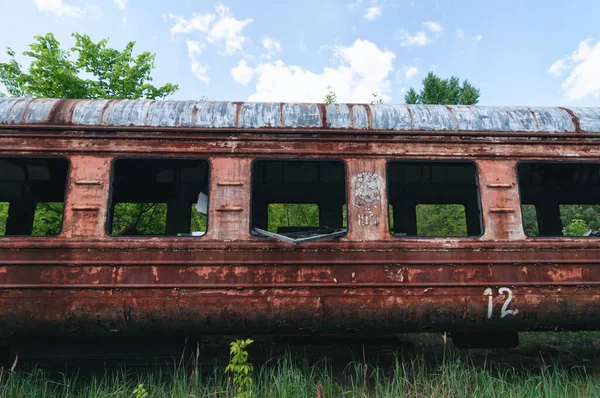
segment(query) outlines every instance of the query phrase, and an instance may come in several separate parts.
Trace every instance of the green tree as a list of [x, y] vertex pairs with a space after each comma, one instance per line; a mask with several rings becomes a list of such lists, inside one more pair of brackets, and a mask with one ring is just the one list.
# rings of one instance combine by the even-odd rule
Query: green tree
[[[157, 87], [151, 84], [154, 66], [155, 54], [146, 51], [134, 56], [135, 42], [129, 42], [122, 51], [108, 47], [108, 38], [95, 43], [89, 36], [74, 33], [75, 45], [69, 49], [64, 49], [51, 32], [43, 36], [34, 36], [35, 40], [23, 54], [33, 59], [26, 70], [15, 60], [15, 52], [11, 48], [7, 48], [8, 62], [0, 64], [0, 81], [7, 93], [0, 92], [0, 96], [57, 98], [104, 99], [153, 99], [164, 98], [178, 90], [178, 85], [170, 83]], [[157, 204], [129, 204], [117, 208], [113, 222], [116, 233], [132, 226], [136, 227], [143, 226], [144, 233], [164, 233], [165, 207]], [[56, 234], [61, 230], [63, 203], [52, 204], [38, 204], [34, 218], [33, 234], [42, 236]], [[0, 234], [4, 234], [8, 204], [4, 203], [0, 205]], [[195, 228], [201, 228], [201, 224], [206, 225], [206, 220], [199, 220], [195, 217]]]
[[567, 228], [563, 229], [563, 236], [581, 236], [585, 234], [589, 229], [589, 227], [585, 221], [580, 219], [572, 219], [568, 225]]
[[470, 105], [477, 104], [480, 96], [480, 91], [474, 87], [465, 79], [461, 84], [459, 78], [454, 76], [448, 79], [443, 79], [437, 76], [432, 72], [430, 72], [422, 81], [423, 87], [419, 93], [413, 88], [409, 89], [405, 95], [404, 99], [407, 104], [434, 104], [457, 105]]
[[179, 87], [175, 84], [168, 83], [161, 87], [157, 87], [151, 84], [155, 55], [147, 51], [134, 56], [133, 51], [136, 42], [129, 42], [122, 51], [107, 47], [108, 39], [104, 39], [94, 43], [89, 36], [76, 33], [72, 35], [75, 39], [75, 46], [64, 50], [51, 32], [43, 36], [35, 36], [35, 42], [29, 45], [30, 49], [23, 54], [33, 59], [26, 72], [16, 60], [14, 50], [7, 48], [8, 62], [0, 64], [0, 81], [12, 97], [78, 98], [91, 99], [99, 98], [112, 99], [136, 99], [143, 98], [152, 99], [163, 98], [175, 92]]

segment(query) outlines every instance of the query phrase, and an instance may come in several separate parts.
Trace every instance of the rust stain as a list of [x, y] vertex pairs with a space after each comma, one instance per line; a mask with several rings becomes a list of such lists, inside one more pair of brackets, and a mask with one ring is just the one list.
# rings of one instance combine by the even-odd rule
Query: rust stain
[[568, 108], [564, 107], [558, 107], [558, 108], [563, 110], [568, 113], [571, 117], [574, 125], [575, 127], [575, 131], [576, 133], [580, 133], [584, 131], [581, 129], [581, 125], [579, 119], [575, 114], [573, 111]]
[[[373, 130], [373, 105], [350, 104], [349, 127], [334, 130], [327, 123], [327, 106], [317, 105], [321, 126], [288, 128], [236, 129], [244, 102], [235, 103], [235, 115], [225, 115], [230, 126], [218, 131], [163, 127], [105, 127], [103, 114], [98, 124], [75, 129], [69, 125], [76, 100], [57, 101], [48, 121], [37, 125], [38, 130], [16, 129], [9, 125], [0, 126], [0, 156], [67, 156], [71, 164], [62, 234], [56, 237], [0, 237], [0, 335], [90, 334], [205, 333], [242, 330], [249, 333], [285, 333], [357, 331], [384, 332], [467, 330], [551, 330], [558, 326], [574, 329], [600, 328], [600, 247], [597, 240], [577, 238], [526, 238], [522, 232], [519, 190], [515, 169], [519, 160], [566, 160], [597, 161], [600, 156], [600, 137], [583, 133], [573, 112], [563, 108], [573, 119], [577, 136], [507, 131], [420, 131], [417, 138], [413, 131]], [[208, 231], [202, 238], [154, 237], [111, 237], [105, 233], [113, 160], [118, 157], [203, 157], [210, 162]], [[297, 245], [251, 236], [251, 166], [253, 159], [280, 158], [340, 159], [346, 163], [348, 236]], [[470, 238], [403, 238], [389, 234], [386, 162], [400, 159], [434, 160], [471, 159], [477, 164], [484, 235]], [[509, 310], [519, 310], [502, 318], [499, 314], [508, 297], [502, 288], [509, 289], [513, 297]], [[368, 128], [360, 133], [351, 129], [365, 126], [356, 116], [363, 106], [366, 112]], [[284, 126], [283, 102], [279, 106], [279, 127]], [[118, 103], [109, 100], [101, 112]], [[449, 106], [448, 110], [455, 118], [460, 112]], [[544, 120], [531, 109], [539, 125]], [[489, 301], [492, 305], [492, 318], [488, 318]], [[411, 129], [415, 125], [410, 107]]]

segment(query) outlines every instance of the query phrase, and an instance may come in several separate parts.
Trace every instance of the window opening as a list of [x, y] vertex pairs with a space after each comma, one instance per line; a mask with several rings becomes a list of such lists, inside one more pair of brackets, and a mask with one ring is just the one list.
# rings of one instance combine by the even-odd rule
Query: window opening
[[36, 204], [33, 223], [32, 234], [34, 236], [52, 236], [60, 234], [64, 209], [64, 203], [60, 202], [41, 202]]
[[342, 236], [347, 233], [344, 212], [346, 201], [345, 165], [342, 161], [278, 160], [258, 160], [253, 163], [252, 176], [252, 200], [251, 219], [252, 233], [257, 236], [272, 237], [292, 244]]
[[68, 160], [63, 158], [6, 157], [0, 157], [0, 235], [7, 236], [54, 236], [59, 234], [62, 228], [64, 204], [69, 166]]
[[416, 206], [417, 230], [417, 236], [433, 237], [437, 236], [462, 237], [468, 236], [467, 231], [465, 206], [461, 204], [420, 204]]
[[[530, 207], [535, 209], [535, 213], [529, 210], [523, 212], [523, 222], [525, 233], [529, 236], [600, 236], [600, 163], [556, 163], [546, 162], [542, 163], [522, 162], [517, 167], [522, 208]], [[538, 227], [532, 229], [533, 218]]]
[[202, 236], [206, 233], [208, 205], [208, 164], [207, 160], [189, 159], [134, 159], [124, 158], [115, 160], [113, 171], [111, 206], [107, 225], [109, 233], [113, 236], [157, 235], [164, 236]]
[[389, 163], [387, 169], [389, 204], [389, 225], [393, 236], [423, 237], [455, 237], [478, 236], [482, 234], [482, 225], [476, 167], [470, 162], [410, 161], [395, 161]]
[[539, 228], [537, 216], [537, 210], [535, 205], [525, 204], [521, 206], [523, 222], [524, 231], [526, 235], [531, 236], [539, 236]]
[[311, 230], [319, 227], [319, 208], [318, 204], [273, 203], [272, 203], [268, 205], [268, 231], [276, 233], [297, 232], [302, 229]]
[[0, 236], [1, 236], [5, 235], [7, 218], [8, 218], [8, 213], [9, 203], [7, 202], [0, 202]]

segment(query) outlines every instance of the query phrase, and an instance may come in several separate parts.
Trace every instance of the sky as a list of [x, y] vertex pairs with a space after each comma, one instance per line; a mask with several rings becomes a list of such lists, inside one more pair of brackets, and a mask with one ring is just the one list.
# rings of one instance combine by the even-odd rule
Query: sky
[[[108, 37], [110, 47], [121, 49], [130, 41], [136, 41], [135, 52], [149, 51], [156, 54], [153, 84], [178, 83], [180, 90], [169, 98], [246, 101], [321, 102], [328, 91], [336, 92], [338, 102], [362, 103], [380, 99], [387, 103], [403, 103], [406, 89], [420, 87], [422, 79], [431, 71], [444, 78], [455, 76], [467, 80], [481, 91], [480, 105], [572, 106], [600, 106], [600, 0], [477, 0], [142, 0], [0, 0], [0, 48], [12, 47], [22, 65], [27, 66], [30, 60], [22, 55], [35, 36], [52, 32], [66, 49], [74, 45], [73, 32], [89, 35], [95, 41]], [[9, 58], [2, 50], [0, 62], [6, 62]]]

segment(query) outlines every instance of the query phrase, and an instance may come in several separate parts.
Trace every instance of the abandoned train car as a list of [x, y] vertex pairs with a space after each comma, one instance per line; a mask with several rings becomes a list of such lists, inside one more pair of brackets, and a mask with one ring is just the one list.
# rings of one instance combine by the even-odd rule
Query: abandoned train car
[[[342, 104], [245, 103], [235, 102], [66, 100], [47, 99], [0, 99], [0, 338], [28, 335], [76, 336], [227, 333], [385, 333], [437, 331], [465, 337], [474, 332], [513, 332], [531, 330], [588, 330], [600, 328], [600, 240], [593, 228], [580, 236], [564, 236], [564, 211], [570, 206], [600, 206], [600, 108], [549, 108]], [[525, 209], [535, 218], [534, 228], [524, 228]]]

